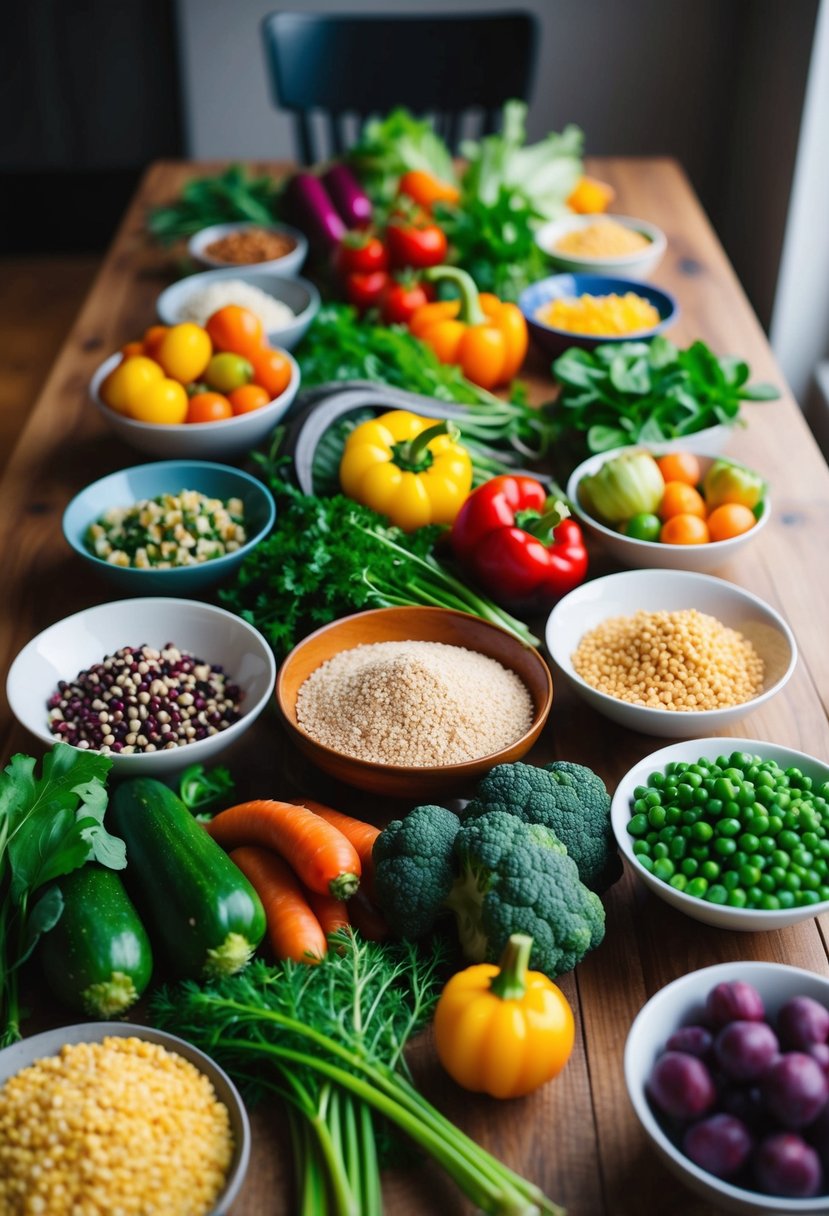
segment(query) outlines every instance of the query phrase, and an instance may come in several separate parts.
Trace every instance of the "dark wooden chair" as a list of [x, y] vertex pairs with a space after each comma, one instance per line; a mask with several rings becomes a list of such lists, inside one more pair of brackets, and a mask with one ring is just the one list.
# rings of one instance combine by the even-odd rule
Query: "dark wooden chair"
[[343, 151], [356, 140], [363, 122], [372, 115], [384, 114], [400, 104], [418, 115], [428, 115], [452, 150], [456, 152], [464, 124], [475, 122], [479, 135], [494, 132], [501, 105], [510, 98], [529, 99], [535, 62], [538, 22], [530, 12], [508, 11], [495, 13], [352, 15], [275, 12], [263, 19], [262, 30], [275, 106], [293, 112], [298, 153], [305, 165]]

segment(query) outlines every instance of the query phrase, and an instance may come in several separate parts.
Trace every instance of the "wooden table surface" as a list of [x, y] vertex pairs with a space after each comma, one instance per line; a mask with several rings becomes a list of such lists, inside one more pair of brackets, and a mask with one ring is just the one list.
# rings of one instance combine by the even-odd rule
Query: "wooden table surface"
[[[759, 959], [791, 963], [828, 975], [825, 916], [782, 931], [748, 935], [721, 931], [685, 918], [651, 896], [627, 873], [606, 897], [607, 935], [603, 945], [560, 982], [578, 1017], [576, 1047], [565, 1073], [530, 1098], [504, 1103], [464, 1095], [441, 1075], [426, 1044], [419, 1052], [419, 1079], [430, 1096], [471, 1135], [540, 1185], [573, 1216], [646, 1216], [671, 1210], [674, 1216], [702, 1216], [713, 1211], [668, 1175], [647, 1145], [628, 1101], [621, 1067], [626, 1033], [638, 1009], [659, 987], [690, 970], [718, 962]], [[47, 625], [86, 606], [116, 598], [71, 552], [61, 536], [61, 512], [75, 492], [104, 473], [147, 459], [116, 442], [86, 396], [88, 381], [102, 359], [154, 321], [154, 299], [175, 273], [170, 258], [149, 242], [142, 228], [147, 206], [174, 197], [186, 178], [218, 167], [160, 162], [149, 169], [0, 481], [0, 550], [3, 562], [0, 603], [0, 659], [4, 674], [20, 647]], [[720, 574], [760, 595], [786, 616], [797, 637], [801, 658], [787, 689], [731, 731], [829, 758], [829, 648], [824, 627], [829, 588], [826, 546], [829, 529], [829, 472], [793, 399], [786, 392], [779, 402], [747, 406], [748, 427], [735, 433], [729, 452], [767, 475], [773, 487], [773, 515], [762, 537]], [[653, 280], [677, 295], [682, 315], [670, 335], [682, 345], [701, 337], [717, 352], [739, 354], [749, 361], [755, 378], [783, 383], [764, 335], [682, 171], [671, 160], [598, 159], [589, 170], [616, 186], [618, 212], [653, 221], [668, 234], [668, 251]], [[550, 722], [530, 758], [542, 764], [553, 757], [588, 764], [603, 776], [611, 792], [625, 770], [664, 741], [625, 731], [597, 717], [558, 683]], [[233, 1216], [282, 1216], [292, 1210], [286, 1135], [276, 1111], [255, 1114], [253, 1162]], [[436, 1170], [419, 1166], [386, 1177], [387, 1207], [402, 1216], [453, 1216], [470, 1210]], [[273, 747], [276, 722], [266, 715], [228, 758], [258, 793], [270, 796], [297, 777], [294, 756]], [[1, 758], [32, 749], [33, 740], [12, 720], [4, 696], [0, 704]], [[551, 394], [544, 363], [536, 361], [527, 376], [534, 401]], [[60, 1012], [41, 1008], [39, 1020], [60, 1024]], [[598, 555], [592, 573], [614, 568]]]

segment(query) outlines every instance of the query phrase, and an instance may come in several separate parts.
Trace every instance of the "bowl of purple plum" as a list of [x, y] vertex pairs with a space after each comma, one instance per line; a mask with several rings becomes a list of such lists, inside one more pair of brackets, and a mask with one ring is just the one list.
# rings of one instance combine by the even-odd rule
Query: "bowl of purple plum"
[[624, 1058], [625, 1080], [634, 1110], [650, 1141], [669, 1169], [693, 1190], [722, 1210], [740, 1213], [770, 1213], [792, 1216], [802, 1213], [829, 1213], [829, 978], [791, 966], [762, 962], [718, 964], [683, 976], [658, 991], [641, 1009], [628, 1034]]

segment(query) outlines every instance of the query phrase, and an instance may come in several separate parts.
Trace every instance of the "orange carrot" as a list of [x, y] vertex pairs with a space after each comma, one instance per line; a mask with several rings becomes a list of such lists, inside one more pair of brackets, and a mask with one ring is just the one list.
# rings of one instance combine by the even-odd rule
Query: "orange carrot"
[[285, 861], [274, 853], [260, 847], [244, 846], [230, 851], [230, 858], [251, 882], [262, 902], [266, 914], [268, 938], [275, 956], [279, 959], [290, 959], [304, 963], [318, 962], [327, 952], [327, 943], [324, 931], [304, 895], [298, 880]]
[[304, 892], [305, 897], [320, 924], [326, 939], [331, 934], [341, 929], [350, 927], [350, 922], [348, 909], [344, 901], [338, 900], [329, 895], [323, 895], [306, 888]]
[[375, 841], [380, 834], [380, 829], [373, 825], [352, 817], [311, 799], [291, 799], [292, 803], [306, 807], [344, 834], [354, 847], [360, 859], [362, 869], [361, 884], [368, 894], [373, 898], [373, 867], [372, 852]]
[[364, 894], [361, 890], [348, 901], [348, 906], [351, 922], [363, 938], [373, 941], [384, 941], [389, 937], [390, 933], [388, 926], [380, 911], [376, 907]]
[[208, 833], [227, 851], [242, 845], [257, 845], [274, 850], [289, 863], [303, 883], [312, 890], [341, 899], [348, 899], [358, 888], [361, 871], [360, 858], [354, 847], [340, 831], [304, 806], [273, 800], [262, 799], [247, 802], [230, 808], [215, 816], [207, 826]]

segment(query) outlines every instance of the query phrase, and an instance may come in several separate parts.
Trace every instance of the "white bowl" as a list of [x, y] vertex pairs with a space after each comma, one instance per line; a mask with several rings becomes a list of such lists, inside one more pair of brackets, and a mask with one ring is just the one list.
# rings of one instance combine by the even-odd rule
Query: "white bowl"
[[239, 720], [216, 734], [187, 745], [150, 753], [110, 756], [117, 776], [136, 775], [155, 777], [174, 773], [193, 763], [211, 763], [245, 733], [266, 706], [274, 687], [276, 671], [272, 650], [259, 632], [233, 613], [214, 606], [190, 600], [165, 597], [148, 597], [110, 602], [86, 609], [52, 625], [34, 638], [17, 655], [8, 674], [6, 689], [9, 704], [18, 722], [49, 747], [59, 740], [48, 728], [47, 702], [61, 680], [72, 681], [80, 671], [90, 668], [121, 647], [145, 644], [159, 649], [169, 643], [214, 665], [221, 665], [244, 693]]
[[[752, 529], [741, 535], [722, 541], [691, 545], [674, 545], [631, 538], [602, 523], [587, 512], [580, 502], [578, 488], [583, 478], [594, 475], [606, 462], [619, 456], [639, 450], [646, 450], [657, 456], [679, 450], [676, 443], [653, 447], [625, 447], [595, 455], [582, 462], [572, 473], [567, 483], [566, 494], [572, 506], [573, 512], [585, 529], [600, 540], [607, 551], [618, 561], [626, 567], [689, 570], [707, 574], [722, 567], [757, 536], [772, 514], [768, 490], [765, 495], [761, 513]], [[717, 457], [691, 449], [698, 458], [703, 478]]]
[[[296, 276], [301, 270], [308, 252], [308, 242], [303, 233], [297, 229], [282, 223], [264, 224], [253, 221], [242, 221], [215, 225], [202, 229], [191, 237], [188, 243], [188, 251], [193, 260], [207, 269], [231, 267], [235, 270], [255, 267], [272, 271], [286, 277]], [[289, 237], [295, 242], [294, 248], [281, 257], [254, 263], [234, 264], [214, 257], [205, 252], [207, 246], [216, 241], [235, 232], [256, 228], [268, 230]]]
[[729, 962], [708, 967], [685, 975], [659, 990], [640, 1010], [628, 1034], [624, 1052], [624, 1071], [627, 1090], [636, 1115], [652, 1146], [671, 1172], [716, 1209], [751, 1216], [761, 1213], [771, 1216], [800, 1216], [829, 1213], [829, 1193], [809, 1199], [778, 1198], [739, 1187], [711, 1175], [685, 1156], [664, 1131], [650, 1106], [645, 1089], [650, 1072], [668, 1037], [681, 1025], [690, 1023], [701, 1014], [706, 994], [722, 981], [742, 981], [752, 984], [763, 998], [767, 1013], [773, 1020], [785, 1001], [796, 995], [808, 995], [829, 1009], [829, 978], [799, 968], [766, 962]]
[[[648, 278], [662, 259], [667, 246], [665, 234], [656, 225], [623, 215], [584, 215], [572, 215], [541, 225], [536, 234], [536, 242], [553, 264], [560, 269], [577, 272], [610, 275], [620, 274], [624, 276], [641, 279]], [[595, 257], [557, 252], [554, 245], [565, 235], [573, 231], [589, 227], [606, 219], [640, 233], [650, 240], [648, 248], [624, 255]]]
[[119, 354], [112, 355], [97, 369], [90, 383], [90, 396], [93, 403], [118, 436], [131, 447], [165, 459], [178, 457], [221, 461], [240, 457], [266, 439], [285, 414], [295, 398], [300, 386], [300, 370], [293, 357], [285, 353], [291, 365], [291, 378], [284, 392], [268, 404], [256, 410], [227, 419], [203, 423], [157, 424], [136, 421], [109, 408], [100, 397], [100, 387], [107, 375], [117, 367], [123, 357]]
[[282, 328], [266, 331], [269, 343], [285, 350], [292, 350], [306, 333], [320, 306], [320, 296], [316, 287], [306, 279], [288, 276], [257, 265], [210, 270], [188, 276], [175, 282], [161, 293], [156, 303], [157, 314], [163, 324], [172, 326], [182, 321], [182, 310], [192, 294], [223, 280], [241, 281], [257, 288], [289, 307], [294, 314], [294, 320]]
[[[547, 621], [546, 645], [557, 667], [568, 678], [578, 695], [602, 715], [623, 726], [646, 734], [676, 738], [708, 735], [743, 718], [777, 693], [790, 678], [798, 656], [793, 632], [779, 614], [758, 597], [725, 580], [688, 571], [668, 570], [632, 570], [585, 582], [558, 602]], [[715, 710], [684, 711], [653, 708], [626, 702], [594, 689], [575, 672], [571, 657], [584, 635], [610, 617], [631, 616], [638, 611], [676, 611], [695, 608], [748, 637], [765, 662], [764, 688], [760, 695], [743, 704]]]
[[794, 765], [819, 784], [829, 780], [829, 765], [805, 753], [763, 741], [725, 737], [688, 740], [660, 749], [641, 760], [623, 777], [614, 794], [611, 805], [612, 827], [620, 850], [637, 875], [654, 894], [693, 919], [720, 928], [744, 931], [763, 931], [781, 928], [809, 919], [829, 910], [829, 901], [799, 907], [766, 911], [714, 904], [677, 890], [645, 869], [633, 850], [633, 839], [627, 831], [635, 787], [647, 784], [648, 777], [655, 771], [663, 771], [670, 762], [696, 763], [701, 757], [713, 759], [720, 755], [741, 751], [775, 762], [783, 769]]
[[250, 1126], [245, 1106], [234, 1083], [212, 1058], [176, 1035], [142, 1025], [118, 1021], [93, 1021], [50, 1030], [21, 1040], [0, 1051], [0, 1085], [38, 1060], [56, 1055], [63, 1046], [84, 1043], [99, 1043], [108, 1037], [130, 1038], [135, 1037], [156, 1044], [188, 1061], [207, 1077], [214, 1089], [216, 1097], [227, 1109], [234, 1143], [233, 1154], [224, 1186], [207, 1216], [227, 1216], [242, 1187], [250, 1158]]

